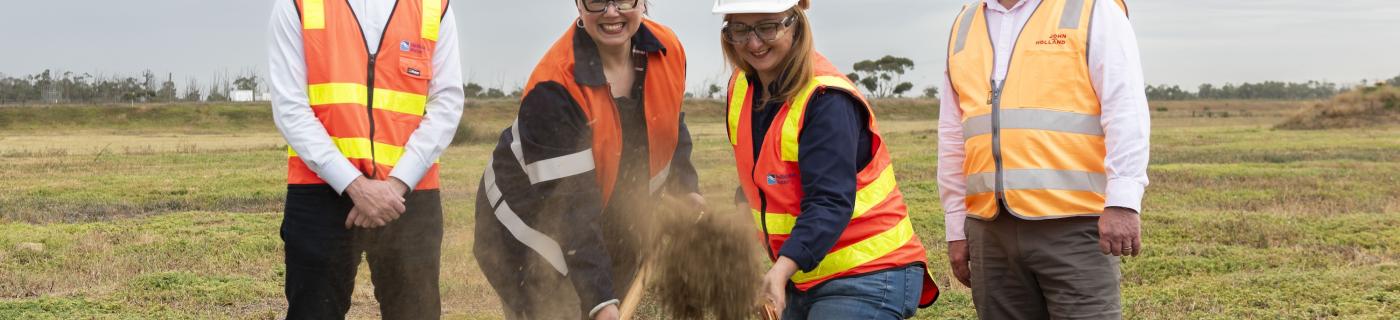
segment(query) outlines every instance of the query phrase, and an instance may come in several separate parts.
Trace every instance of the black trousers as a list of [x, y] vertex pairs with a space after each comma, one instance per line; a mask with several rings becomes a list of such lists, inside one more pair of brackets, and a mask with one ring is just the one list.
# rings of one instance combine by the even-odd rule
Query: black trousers
[[289, 186], [286, 201], [285, 214], [280, 233], [285, 245], [286, 280], [285, 291], [288, 301], [288, 319], [343, 319], [349, 309], [356, 276], [362, 255], [368, 260], [376, 299], [380, 304], [383, 319], [439, 319], [441, 312], [439, 289], [440, 256], [443, 227], [440, 194], [437, 190], [415, 191], [406, 197], [407, 211], [397, 220], [382, 228], [370, 229], [345, 229], [344, 223], [354, 203], [348, 197], [336, 194], [330, 186]]

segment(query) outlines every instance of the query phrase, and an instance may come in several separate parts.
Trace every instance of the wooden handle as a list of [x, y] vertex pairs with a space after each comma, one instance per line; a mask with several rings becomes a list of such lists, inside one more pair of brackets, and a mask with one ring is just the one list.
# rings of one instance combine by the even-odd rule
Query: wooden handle
[[633, 281], [625, 296], [621, 302], [619, 320], [630, 320], [636, 312], [645, 293], [645, 284], [649, 277], [651, 270], [651, 264], [650, 261], [643, 263], [643, 264]]

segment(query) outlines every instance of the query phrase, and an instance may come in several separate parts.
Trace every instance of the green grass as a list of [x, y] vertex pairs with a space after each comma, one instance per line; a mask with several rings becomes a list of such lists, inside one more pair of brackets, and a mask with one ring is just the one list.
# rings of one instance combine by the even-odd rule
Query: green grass
[[[280, 218], [286, 154], [263, 105], [216, 106], [202, 113], [195, 107], [67, 107], [52, 115], [54, 108], [0, 108], [0, 152], [0, 239], [0, 319], [276, 318], [283, 311]], [[1146, 254], [1123, 261], [1123, 298], [1127, 319], [1393, 319], [1400, 305], [1400, 129], [1354, 129], [1298, 132], [1268, 129], [1304, 103], [1283, 102], [1197, 101], [1159, 104], [1167, 110], [1154, 112], [1152, 165], [1144, 219]], [[512, 101], [487, 101], [470, 107], [473, 140], [450, 148], [442, 159], [446, 229], [441, 290], [448, 319], [498, 319], [499, 305], [471, 257], [474, 192], [490, 139], [515, 116]], [[969, 290], [952, 281], [944, 254], [942, 209], [937, 196], [934, 109], [929, 101], [881, 102], [881, 124], [894, 156], [901, 187], [944, 294], [937, 305], [920, 313], [920, 319], [974, 318]], [[712, 206], [732, 202], [735, 172], [722, 121], [723, 106], [716, 102], [693, 102], [686, 110], [697, 145], [695, 159]], [[377, 318], [367, 269], [362, 265], [350, 318]], [[1191, 116], [1203, 108], [1233, 114], [1228, 118]]]

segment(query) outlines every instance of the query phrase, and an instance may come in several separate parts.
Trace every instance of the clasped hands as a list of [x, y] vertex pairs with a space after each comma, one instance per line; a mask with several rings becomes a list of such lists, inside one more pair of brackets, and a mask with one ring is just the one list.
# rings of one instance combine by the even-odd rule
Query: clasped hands
[[345, 192], [351, 199], [354, 205], [345, 222], [345, 227], [349, 229], [355, 227], [365, 228], [369, 229], [382, 227], [393, 221], [397, 220], [406, 210], [404, 195], [408, 192], [409, 188], [405, 183], [393, 177], [388, 180], [375, 180], [361, 176], [355, 180], [346, 188]]

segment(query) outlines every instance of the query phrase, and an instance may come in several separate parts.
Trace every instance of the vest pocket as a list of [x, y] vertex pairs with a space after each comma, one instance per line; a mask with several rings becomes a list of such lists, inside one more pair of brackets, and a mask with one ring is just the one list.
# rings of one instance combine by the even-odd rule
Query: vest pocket
[[424, 80], [431, 80], [432, 76], [432, 63], [426, 58], [399, 57], [399, 71], [407, 77]]

